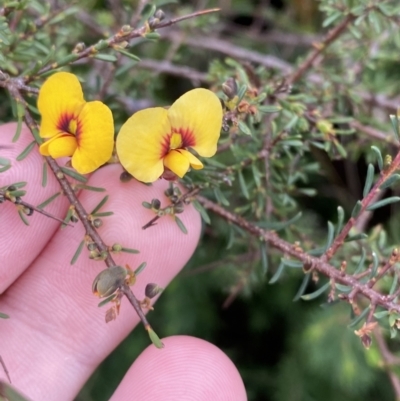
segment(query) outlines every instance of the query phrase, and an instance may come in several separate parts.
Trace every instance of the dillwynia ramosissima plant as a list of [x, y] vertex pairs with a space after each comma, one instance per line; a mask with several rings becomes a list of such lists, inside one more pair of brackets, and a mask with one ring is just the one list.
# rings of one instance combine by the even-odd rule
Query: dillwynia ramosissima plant
[[[21, 160], [31, 151], [40, 153], [60, 184], [60, 192], [36, 206], [31, 204], [23, 182], [1, 183], [0, 202], [13, 202], [24, 223], [29, 224], [29, 216], [36, 211], [52, 218], [44, 209], [62, 193], [71, 205], [62, 225], [80, 220], [86, 231], [78, 250], [71, 249], [72, 264], [80, 257], [88, 257], [107, 266], [94, 280], [93, 293], [104, 299], [100, 305], [111, 305], [106, 314], [107, 321], [117, 318], [122, 297], [126, 296], [140, 317], [154, 344], [161, 348], [161, 342], [149, 324], [142, 309], [151, 308], [150, 300], [162, 290], [154, 283], [148, 283], [145, 300], [139, 301], [131, 289], [145, 265], [145, 260], [134, 269], [114, 263], [113, 252], [136, 252], [118, 243], [111, 245], [104, 243], [101, 236], [101, 220], [109, 214], [100, 210], [108, 199], [100, 197], [98, 207], [88, 213], [77, 200], [76, 190], [96, 190], [85, 185], [86, 175], [110, 163], [120, 163], [125, 170], [119, 179], [124, 182], [133, 179], [148, 185], [159, 179], [169, 180], [168, 206], [162, 207], [159, 199], [143, 199], [143, 206], [154, 213], [154, 218], [142, 228], [149, 230], [160, 218], [173, 218], [184, 235], [188, 231], [179, 216], [188, 204], [194, 204], [215, 238], [227, 238], [227, 249], [217, 251], [220, 263], [233, 269], [220, 281], [230, 289], [226, 305], [241, 293], [297, 275], [302, 280], [293, 300], [323, 299], [327, 308], [339, 303], [348, 305], [351, 317], [348, 323], [365, 348], [370, 348], [374, 334], [384, 361], [387, 356], [382, 332], [396, 338], [400, 324], [399, 250], [396, 245], [397, 236], [389, 235], [382, 225], [370, 225], [371, 214], [399, 202], [395, 187], [400, 179], [399, 120], [396, 111], [399, 102], [372, 95], [383, 90], [398, 93], [400, 78], [394, 88], [385, 74], [379, 72], [379, 63], [385, 64], [385, 73], [396, 75], [388, 55], [400, 47], [398, 4], [392, 1], [321, 1], [325, 31], [312, 46], [307, 42], [301, 59], [293, 49], [287, 60], [241, 48], [229, 42], [213, 41], [216, 8], [166, 20], [163, 12], [148, 4], [132, 16], [133, 25], [126, 25], [91, 45], [80, 42], [81, 27], [67, 17], [79, 10], [78, 6], [47, 10], [39, 1], [16, 2], [0, 7], [0, 85], [10, 96], [11, 104], [8, 110], [18, 120], [17, 141], [23, 121], [30, 128], [34, 142], [16, 159]], [[207, 73], [165, 61], [162, 68], [172, 75], [181, 75], [208, 88], [197, 87], [175, 97], [168, 108], [152, 103], [131, 114], [125, 87], [133, 87], [137, 98], [158, 92], [149, 73], [161, 70], [161, 64], [141, 59], [132, 51], [138, 40], [155, 43], [162, 37], [174, 43], [178, 29], [187, 30], [187, 36], [179, 39], [186, 47], [180, 54], [189, 61], [192, 48], [211, 50], [227, 55], [226, 59], [212, 59]], [[342, 188], [332, 191], [339, 181], [333, 164], [357, 160], [362, 155], [367, 165], [363, 189], [346, 197]], [[315, 210], [321, 207], [323, 196], [334, 199], [336, 212], [323, 228], [316, 220]], [[61, 28], [47, 35], [56, 22], [68, 26], [72, 39], [67, 39]], [[0, 173], [14, 167], [0, 154]], [[90, 25], [100, 27], [86, 15], [80, 23]], [[387, 369], [393, 384], [400, 381], [391, 370]], [[321, 183], [321, 177], [332, 183], [328, 191]], [[104, 75], [99, 74], [98, 63], [108, 68]], [[31, 13], [41, 15], [40, 21], [31, 22]], [[90, 88], [100, 75], [103, 83]], [[130, 72], [146, 68], [138, 77]], [[161, 31], [166, 26], [174, 26], [175, 31]], [[316, 199], [311, 209], [305, 206], [312, 199]], [[16, 12], [22, 23], [14, 24]], [[87, 83], [80, 84], [80, 77], [87, 77]], [[200, 41], [195, 31], [204, 36]], [[380, 57], [370, 56], [377, 51]]]

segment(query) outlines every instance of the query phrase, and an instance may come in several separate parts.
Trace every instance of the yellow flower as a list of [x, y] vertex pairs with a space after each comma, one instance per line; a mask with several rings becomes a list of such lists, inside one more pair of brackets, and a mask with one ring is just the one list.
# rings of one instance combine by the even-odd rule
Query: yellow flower
[[90, 173], [109, 160], [112, 154], [114, 139], [114, 130], [113, 119], [111, 111], [106, 105], [99, 101], [85, 102], [81, 86], [76, 76], [65, 72], [58, 72], [47, 79], [40, 89], [38, 99], [38, 108], [41, 115], [40, 136], [49, 139], [40, 146], [40, 153], [45, 156], [51, 156], [55, 158], [72, 156], [71, 162], [74, 169], [81, 174]]
[[158, 179], [163, 173], [166, 167], [179, 177], [183, 177], [190, 167], [197, 169], [203, 168], [202, 162], [187, 149], [190, 148], [196, 151], [199, 156], [210, 157], [215, 154], [222, 124], [222, 107], [219, 99], [213, 92], [200, 88], [189, 91], [182, 96], [167, 110], [161, 107], [151, 108], [139, 111], [129, 118], [121, 128], [116, 141], [116, 147], [119, 159], [123, 167], [136, 179], [145, 182], [152, 182]]

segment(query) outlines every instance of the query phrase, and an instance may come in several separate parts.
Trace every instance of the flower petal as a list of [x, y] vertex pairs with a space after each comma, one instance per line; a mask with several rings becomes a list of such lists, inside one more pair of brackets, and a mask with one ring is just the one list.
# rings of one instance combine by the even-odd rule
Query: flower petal
[[197, 170], [202, 169], [203, 167], [203, 165], [201, 161], [191, 153], [189, 151], [182, 149], [180, 149], [179, 152], [187, 158], [189, 162], [191, 167]]
[[77, 118], [78, 126], [76, 137], [78, 147], [74, 153], [71, 161], [72, 165], [79, 173], [84, 174], [92, 172], [109, 160], [112, 154], [114, 141], [114, 128], [113, 117], [111, 111], [106, 105], [99, 101], [92, 101], [85, 104]]
[[164, 161], [164, 165], [168, 168], [174, 173], [181, 178], [186, 174], [190, 166], [190, 163], [188, 157], [177, 150], [172, 150], [165, 156]]
[[72, 156], [77, 147], [77, 143], [76, 138], [72, 135], [66, 135], [62, 133], [55, 136], [41, 145], [39, 149], [40, 153], [45, 156], [50, 156], [54, 158], [58, 158], [63, 157]]
[[84, 99], [81, 86], [76, 76], [66, 72], [60, 72], [52, 75], [46, 80], [40, 89], [38, 97], [38, 108], [41, 115], [40, 136], [44, 138], [48, 138], [56, 135], [61, 132], [59, 125], [61, 119], [67, 116], [71, 117], [77, 115], [84, 103]]
[[[174, 132], [178, 132], [182, 134], [184, 138], [184, 147], [188, 146], [193, 148], [200, 156], [208, 157], [213, 156], [216, 152], [218, 139], [219, 139], [223, 116], [221, 103], [218, 97], [212, 92], [206, 89], [198, 88], [188, 92], [175, 101], [168, 111], [168, 117]], [[185, 137], [191, 139], [189, 145], [185, 145]]]
[[135, 178], [143, 182], [153, 182], [159, 178], [163, 172], [163, 157], [168, 150], [169, 144], [169, 137], [171, 129], [167, 116], [167, 110], [157, 107], [139, 111], [129, 118], [121, 128], [116, 140], [116, 148], [119, 159], [123, 167]]

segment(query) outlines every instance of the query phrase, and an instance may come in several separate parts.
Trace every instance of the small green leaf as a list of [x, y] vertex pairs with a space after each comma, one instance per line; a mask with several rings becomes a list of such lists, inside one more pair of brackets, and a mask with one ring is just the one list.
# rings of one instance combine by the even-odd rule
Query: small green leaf
[[104, 192], [107, 190], [104, 188], [91, 186], [78, 184], [77, 186], [78, 188], [87, 190], [95, 192]]
[[84, 245], [84, 241], [81, 241], [73, 257], [70, 262], [71, 265], [75, 264], [75, 263], [80, 255], [83, 249]]
[[91, 213], [92, 215], [99, 211], [104, 205], [108, 200], [109, 196], [107, 195], [105, 196], [104, 196], [97, 206], [93, 209]]
[[107, 304], [112, 301], [115, 297], [115, 294], [113, 294], [109, 296], [102, 300], [98, 305], [98, 307], [101, 307]]
[[36, 141], [32, 141], [16, 158], [17, 161], [21, 161], [26, 158], [35, 146], [36, 145]]
[[202, 218], [206, 224], [211, 224], [211, 221], [209, 216], [207, 212], [203, 206], [196, 200], [192, 201], [192, 203], [194, 207], [200, 214]]
[[25, 214], [20, 210], [18, 210], [18, 213], [21, 219], [25, 225], [29, 226], [29, 221], [27, 219]]
[[345, 242], [349, 242], [354, 241], [366, 239], [368, 238], [368, 235], [364, 233], [361, 233], [357, 234], [346, 237]]
[[370, 306], [369, 306], [362, 311], [354, 320], [352, 320], [348, 326], [350, 328], [354, 327], [366, 316], [370, 309]]
[[252, 134], [252, 132], [245, 122], [241, 121], [239, 121], [238, 126], [240, 131], [246, 135], [251, 136]]
[[260, 242], [260, 249], [261, 261], [262, 271], [263, 275], [266, 275], [268, 270], [268, 263], [267, 246], [265, 242]]
[[187, 234], [188, 233], [187, 229], [182, 221], [179, 217], [175, 215], [174, 217], [175, 221], [180, 229], [184, 234]]
[[335, 232], [335, 236], [337, 236], [341, 231], [343, 227], [344, 217], [344, 209], [340, 206], [339, 205], [337, 209], [338, 215], [338, 219]]
[[247, 91], [247, 85], [243, 84], [245, 85], [243, 85], [239, 88], [237, 96], [238, 96], [238, 103], [242, 100], [245, 95]]
[[391, 186], [395, 183], [400, 180], [400, 174], [392, 174], [380, 187], [380, 189], [385, 189]]
[[302, 294], [301, 299], [308, 301], [316, 298], [323, 294], [330, 286], [330, 282], [327, 282], [327, 283], [314, 292], [309, 294], [303, 295]]
[[21, 103], [17, 103], [17, 126], [15, 134], [12, 140], [13, 143], [17, 142], [19, 138], [22, 131], [22, 127], [23, 119], [25, 113], [25, 109], [23, 105]]
[[58, 197], [58, 196], [62, 193], [58, 192], [57, 193], [53, 195], [45, 201], [38, 205], [37, 208], [39, 209], [43, 209], [45, 207]]
[[156, 32], [149, 32], [144, 35], [145, 38], [151, 40], [158, 40], [160, 38], [160, 34]]
[[328, 235], [325, 247], [325, 251], [329, 249], [332, 244], [334, 236], [335, 229], [333, 224], [329, 221], [328, 222]]
[[0, 381], [0, 394], [1, 400], [14, 401], [30, 401], [22, 395], [10, 385], [4, 381]]
[[373, 267], [371, 273], [369, 277], [370, 279], [374, 277], [375, 277], [376, 274], [378, 269], [379, 264], [379, 260], [377, 254], [374, 252], [372, 252], [373, 263]]
[[370, 163], [368, 166], [366, 179], [363, 192], [363, 197], [365, 198], [370, 191], [371, 188], [373, 183], [375, 170], [374, 166]]
[[389, 115], [393, 131], [398, 142], [400, 139], [399, 126], [398, 117], [395, 115]]
[[151, 209], [152, 207], [151, 203], [144, 201], [142, 202], [142, 206], [146, 208], [147, 209]]
[[301, 212], [300, 212], [290, 219], [286, 221], [280, 222], [256, 222], [256, 225], [262, 228], [270, 230], [278, 231], [288, 227], [294, 223], [301, 218], [302, 214]]
[[238, 173], [239, 182], [242, 192], [242, 193], [246, 199], [248, 199], [250, 198], [248, 190], [241, 170], [239, 170]]
[[115, 213], [111, 211], [107, 212], [103, 212], [95, 213], [94, 214], [92, 213], [93, 216], [98, 217], [106, 217], [111, 216]]
[[156, 347], [160, 349], [164, 347], [164, 345], [161, 341], [157, 334], [150, 328], [148, 328], [148, 333], [150, 338], [152, 342]]
[[352, 289], [352, 287], [350, 286], [343, 285], [339, 283], [335, 283], [335, 287], [341, 292], [346, 293], [350, 292]]
[[280, 112], [282, 109], [282, 107], [278, 105], [261, 105], [259, 106], [258, 107], [258, 111], [262, 113], [269, 113]]
[[293, 302], [295, 302], [299, 300], [303, 295], [307, 287], [310, 280], [311, 276], [310, 274], [306, 274], [303, 279], [301, 286], [300, 286], [298, 291], [293, 299]]
[[385, 310], [383, 311], [381, 311], [374, 313], [374, 317], [379, 320], [380, 319], [385, 316], [389, 315], [389, 311]]
[[218, 202], [224, 206], [229, 206], [230, 204], [226, 197], [225, 196], [219, 188], [214, 188], [214, 193], [216, 198]]
[[123, 247], [121, 248], [121, 252], [123, 252], [132, 254], [136, 254], [140, 253], [140, 251], [135, 249]]
[[359, 274], [364, 267], [365, 260], [366, 256], [366, 252], [364, 248], [362, 248], [362, 254], [356, 269], [353, 275], [355, 275]]
[[117, 61], [117, 57], [113, 55], [109, 54], [94, 54], [96, 55], [92, 56], [94, 58], [102, 61], [109, 62], [113, 62]]
[[377, 161], [378, 165], [380, 171], [382, 171], [383, 167], [383, 160], [382, 155], [380, 149], [375, 146], [371, 146], [371, 148], [375, 153], [377, 157]]
[[398, 202], [399, 200], [400, 202], [400, 197], [396, 196], [393, 196], [379, 201], [373, 204], [370, 205], [365, 209], [369, 211], [375, 210], [381, 207]]
[[277, 282], [281, 276], [284, 270], [286, 265], [281, 261], [278, 268], [272, 278], [270, 279], [269, 284], [273, 284]]
[[134, 273], [136, 276], [140, 274], [145, 268], [147, 264], [148, 263], [144, 262], [140, 264], [134, 272]]
[[0, 173], [7, 171], [11, 166], [11, 161], [8, 159], [1, 157], [0, 158]]
[[8, 319], [9, 317], [9, 315], [5, 314], [0, 312], [0, 318], [3, 319]]
[[137, 56], [133, 54], [128, 52], [128, 51], [118, 48], [115, 49], [115, 50], [129, 58], [133, 60], [138, 62], [142, 60]]
[[66, 175], [80, 182], [86, 183], [87, 182], [87, 178], [74, 170], [64, 167], [60, 167], [61, 171]]
[[359, 214], [362, 208], [362, 203], [361, 201], [357, 201], [352, 211], [351, 216], [352, 218], [356, 218]]
[[46, 161], [44, 161], [42, 171], [42, 187], [46, 187], [47, 183], [48, 175], [48, 165]]

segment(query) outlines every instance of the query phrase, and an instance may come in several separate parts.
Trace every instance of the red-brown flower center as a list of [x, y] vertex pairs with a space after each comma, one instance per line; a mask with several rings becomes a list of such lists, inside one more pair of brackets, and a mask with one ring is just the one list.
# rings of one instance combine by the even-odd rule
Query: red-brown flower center
[[172, 128], [170, 133], [167, 134], [163, 137], [162, 144], [161, 158], [165, 157], [169, 152], [170, 150], [179, 149], [186, 149], [195, 146], [196, 143], [194, 134], [191, 130], [182, 128]]

